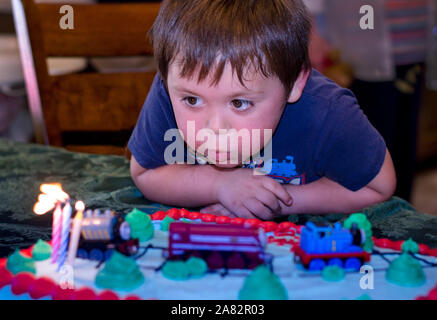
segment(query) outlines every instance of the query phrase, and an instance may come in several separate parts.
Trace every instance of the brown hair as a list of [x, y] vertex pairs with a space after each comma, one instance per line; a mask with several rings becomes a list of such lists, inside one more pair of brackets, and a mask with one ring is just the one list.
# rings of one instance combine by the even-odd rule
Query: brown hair
[[311, 22], [305, 6], [301, 0], [164, 0], [161, 5], [160, 12], [149, 33], [159, 71], [165, 82], [167, 78], [169, 66], [177, 56], [182, 57], [181, 66], [181, 77], [191, 77], [196, 69], [200, 67], [198, 78], [199, 83], [206, 78], [211, 70], [215, 70], [213, 83], [218, 83], [226, 63], [230, 62], [233, 72], [236, 71], [239, 80], [244, 86], [243, 79], [244, 73], [247, 67], [254, 67], [256, 71], [261, 72], [265, 77], [277, 76], [287, 90], [291, 90], [300, 72], [311, 68], [308, 52], [308, 46]]

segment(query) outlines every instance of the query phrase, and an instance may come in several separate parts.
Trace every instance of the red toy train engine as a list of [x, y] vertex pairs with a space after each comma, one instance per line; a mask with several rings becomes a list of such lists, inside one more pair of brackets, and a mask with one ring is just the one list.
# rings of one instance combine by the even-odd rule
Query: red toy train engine
[[223, 268], [234, 269], [252, 269], [261, 264], [268, 263], [269, 257], [264, 251], [266, 243], [266, 237], [263, 230], [250, 227], [231, 225], [219, 225], [199, 223], [172, 222], [169, 227], [169, 244], [168, 251], [169, 259], [174, 260], [180, 259], [185, 260], [192, 256], [196, 256], [204, 259], [211, 270]]

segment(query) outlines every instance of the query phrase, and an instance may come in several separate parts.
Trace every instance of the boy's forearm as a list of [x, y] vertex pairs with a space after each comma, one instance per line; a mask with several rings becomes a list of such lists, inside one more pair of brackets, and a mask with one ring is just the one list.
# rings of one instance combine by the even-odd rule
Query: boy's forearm
[[218, 170], [209, 165], [199, 166], [180, 164], [162, 166], [152, 170], [148, 170], [134, 178], [134, 182], [143, 194], [150, 200], [170, 205], [190, 207], [204, 206], [212, 203], [217, 202], [215, 191], [215, 180], [219, 173]]
[[387, 196], [380, 193], [368, 187], [365, 187], [355, 192], [349, 190], [337, 183], [325, 177], [306, 185], [299, 186], [287, 185], [286, 189], [293, 198], [293, 205], [289, 207], [282, 205], [282, 213], [286, 215], [302, 213], [315, 214], [344, 213], [351, 213], [359, 211], [366, 207], [386, 200]]

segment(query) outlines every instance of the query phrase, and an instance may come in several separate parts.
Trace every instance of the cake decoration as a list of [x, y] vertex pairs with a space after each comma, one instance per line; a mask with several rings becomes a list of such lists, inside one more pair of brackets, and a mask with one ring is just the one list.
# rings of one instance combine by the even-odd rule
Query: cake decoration
[[414, 254], [419, 252], [419, 247], [417, 243], [410, 238], [408, 240], [403, 243], [401, 248], [402, 250], [402, 252], [406, 252], [407, 254], [409, 252]]
[[186, 262], [186, 264], [190, 277], [194, 277], [197, 278], [201, 277], [207, 273], [208, 267], [206, 263], [203, 259], [197, 257], [191, 256]]
[[389, 267], [386, 273], [386, 277], [387, 281], [400, 286], [410, 287], [414, 287], [423, 285], [426, 281], [426, 277], [419, 262], [413, 258], [410, 254], [404, 252], [397, 258], [391, 262]]
[[338, 267], [350, 270], [359, 270], [363, 263], [370, 261], [370, 254], [365, 251], [360, 247], [365, 242], [365, 236], [363, 231], [357, 228], [357, 224], [354, 223], [350, 225], [350, 229], [343, 229], [340, 223], [334, 224], [334, 227], [328, 226], [316, 226], [313, 222], [308, 222], [302, 230], [300, 245], [295, 248], [295, 253], [300, 260], [304, 267], [312, 271], [321, 271], [327, 265], [337, 265]]
[[343, 268], [340, 267], [336, 265], [332, 265], [330, 266], [326, 266], [322, 271], [322, 278], [326, 281], [337, 282], [343, 280], [345, 276], [345, 272], [344, 272]]
[[366, 294], [363, 294], [356, 299], [357, 300], [372, 300], [370, 296]]
[[[116, 213], [110, 210], [106, 210], [103, 214], [99, 209], [93, 210], [87, 210], [81, 223], [81, 234], [78, 245], [77, 256], [83, 259], [87, 259], [100, 261], [104, 261], [108, 259], [115, 250], [127, 256], [132, 256], [138, 253], [139, 243], [138, 238], [133, 238], [130, 225], [125, 218], [125, 214]], [[143, 230], [143, 227], [139, 227]]]
[[68, 263], [71, 267], [72, 266], [74, 265], [74, 261], [76, 257], [79, 243], [80, 236], [82, 225], [83, 216], [83, 212], [85, 208], [85, 204], [81, 201], [79, 201], [75, 203], [76, 214], [74, 217], [73, 224], [71, 232], [70, 239], [68, 254]]
[[40, 239], [39, 239], [32, 249], [32, 258], [37, 261], [40, 261], [49, 259], [51, 255], [51, 250], [52, 252], [51, 246], [47, 242]]
[[169, 226], [171, 222], [177, 221], [169, 216], [166, 216], [162, 221], [160, 225], [161, 225], [161, 230], [163, 231], [167, 231], [169, 230]]
[[186, 280], [190, 278], [199, 278], [205, 275], [208, 270], [208, 266], [204, 260], [200, 258], [192, 256], [188, 260], [184, 261], [167, 261], [163, 267], [162, 272], [163, 276], [169, 279], [174, 280]]
[[144, 242], [152, 238], [154, 234], [154, 228], [150, 218], [148, 214], [141, 211], [135, 208], [126, 216], [125, 220], [129, 223], [131, 231], [131, 237], [139, 239], [140, 242]]
[[183, 261], [167, 261], [163, 267], [162, 270], [162, 275], [166, 278], [172, 280], [187, 280], [189, 277], [189, 270], [185, 262]]
[[267, 263], [270, 257], [264, 253], [264, 249], [267, 243], [267, 239], [262, 229], [241, 225], [223, 225], [207, 223], [195, 223], [173, 222], [169, 228], [169, 243], [168, 254], [170, 260], [186, 260], [193, 255], [197, 255], [205, 259], [209, 269], [213, 270], [222, 268], [233, 269], [245, 268], [252, 269], [261, 264]]
[[18, 251], [20, 250], [15, 250], [13, 254], [9, 256], [7, 260], [6, 267], [13, 275], [17, 274], [21, 272], [27, 272], [31, 273], [36, 274], [35, 263], [33, 259], [25, 257]]
[[[385, 272], [374, 272], [375, 280], [380, 285], [385, 275], [388, 282], [403, 286], [418, 287], [415, 291], [401, 291], [388, 287], [357, 298], [370, 299], [405, 298], [430, 299], [435, 296], [435, 290], [428, 291], [436, 278], [437, 250], [413, 241], [395, 241], [373, 237], [370, 223], [364, 214], [353, 214], [342, 223], [320, 225], [312, 223], [300, 226], [288, 221], [280, 223], [255, 219], [232, 218], [174, 208], [149, 215], [136, 209], [127, 214], [111, 211], [85, 210], [85, 205], [79, 201], [74, 205], [77, 214], [73, 214], [72, 200], [68, 196], [58, 197], [50, 193], [58, 187], [51, 185], [50, 190], [43, 188], [47, 193], [41, 194], [34, 209], [39, 214], [52, 210], [57, 211], [59, 216], [53, 224], [57, 229], [60, 221], [69, 221], [69, 234], [66, 238], [61, 225], [60, 234], [52, 235], [52, 242], [58, 237], [58, 253], [54, 255], [51, 244], [40, 240], [28, 249], [17, 251], [7, 259], [0, 259], [0, 298], [9, 292], [16, 294], [28, 293], [30, 298], [75, 299], [148, 299], [152, 298], [169, 299], [237, 299], [288, 299], [290, 294], [292, 299], [333, 298], [344, 298], [335, 291], [336, 282], [345, 279], [345, 273], [352, 274], [341, 284], [345, 291], [358, 283], [362, 266]], [[74, 281], [74, 288], [62, 289], [63, 276], [71, 276]], [[314, 290], [305, 287], [305, 283], [314, 281]], [[70, 267], [59, 271], [63, 263]], [[163, 281], [161, 276], [177, 281]], [[324, 289], [319, 291], [316, 287], [322, 284]], [[422, 268], [427, 268], [427, 280]], [[418, 291], [423, 284], [427, 285], [422, 291]], [[56, 262], [47, 259], [56, 256]], [[189, 281], [201, 277], [200, 281]], [[42, 273], [43, 277], [33, 276]]]
[[287, 291], [281, 282], [277, 275], [272, 272], [264, 265], [260, 265], [245, 279], [244, 284], [239, 293], [238, 298], [240, 300], [288, 300], [288, 295]]
[[347, 229], [353, 229], [354, 225], [359, 229], [363, 231], [364, 233], [365, 234], [361, 236], [364, 238], [364, 242], [362, 244], [363, 251], [364, 250], [368, 252], [371, 252], [374, 244], [372, 238], [372, 226], [370, 222], [367, 218], [363, 213], [354, 213], [349, 216], [343, 223], [343, 227]]
[[95, 283], [97, 287], [101, 288], [125, 291], [133, 290], [142, 285], [145, 279], [134, 260], [116, 251], [114, 251], [109, 260], [107, 260], [104, 267], [97, 275], [95, 279]]

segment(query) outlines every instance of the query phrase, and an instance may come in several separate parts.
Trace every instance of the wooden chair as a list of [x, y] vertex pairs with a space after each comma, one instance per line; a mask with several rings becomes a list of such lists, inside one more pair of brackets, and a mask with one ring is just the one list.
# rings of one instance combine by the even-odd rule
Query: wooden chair
[[153, 80], [155, 72], [118, 73], [108, 74], [88, 72], [56, 76], [49, 76], [46, 57], [100, 57], [152, 55], [152, 48], [146, 35], [159, 11], [159, 3], [123, 4], [73, 4], [74, 16], [74, 29], [63, 30], [60, 26], [60, 20], [63, 15], [60, 11], [62, 4], [37, 3], [33, 0], [13, 0], [13, 11], [20, 48], [30, 110], [32, 115], [37, 142], [64, 147], [73, 151], [108, 154], [125, 154], [127, 142]]

